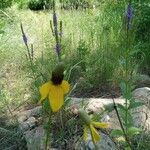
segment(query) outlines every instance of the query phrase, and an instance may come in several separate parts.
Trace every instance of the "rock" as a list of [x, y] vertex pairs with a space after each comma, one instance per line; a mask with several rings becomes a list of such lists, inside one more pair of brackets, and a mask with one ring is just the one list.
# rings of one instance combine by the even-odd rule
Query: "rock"
[[23, 122], [19, 124], [19, 129], [23, 132], [27, 131], [30, 127], [29, 126], [26, 122]]
[[36, 126], [36, 119], [34, 117], [30, 117], [27, 121], [28, 124], [30, 128], [32, 128]]
[[[116, 145], [115, 144], [109, 137], [109, 136], [103, 133], [100, 133], [101, 137], [101, 139], [96, 145], [97, 149], [100, 150], [115, 150], [116, 149]], [[88, 135], [88, 137], [87, 141], [81, 143], [81, 145], [78, 145], [79, 149], [82, 150], [95, 150], [95, 147], [92, 141], [91, 136], [92, 135]]]
[[19, 116], [18, 121], [20, 123], [22, 123], [28, 119], [26, 115], [22, 115], [24, 116]]
[[[105, 106], [111, 104], [113, 104], [113, 100], [108, 98], [71, 98], [72, 100], [71, 99], [71, 104], [69, 105], [78, 105], [79, 107], [84, 106], [85, 106], [86, 110], [89, 112], [96, 113], [100, 113], [104, 111], [105, 110]], [[124, 104], [125, 100], [122, 98], [115, 98], [115, 102], [120, 104]]]
[[109, 118], [110, 118], [108, 122], [109, 124], [110, 129], [121, 129], [120, 124], [118, 118], [116, 114], [116, 111], [114, 110], [108, 114]]
[[27, 144], [27, 146], [28, 150], [44, 150], [44, 140], [43, 142], [44, 138], [44, 130], [42, 126], [38, 126], [40, 127], [36, 127], [35, 129], [31, 130], [25, 132], [25, 137]]
[[[25, 134], [25, 138], [27, 143], [27, 149], [30, 150], [45, 150], [45, 143], [46, 139], [44, 138], [46, 138], [46, 134], [45, 131], [42, 126], [39, 126], [31, 130], [26, 131], [24, 134]], [[48, 141], [47, 149], [50, 150], [58, 150], [54, 148], [52, 148], [50, 147], [50, 143]]]
[[39, 117], [42, 111], [42, 106], [38, 106], [32, 109], [28, 110], [27, 110], [23, 112], [18, 114], [18, 121], [19, 123], [23, 122], [27, 119], [33, 116], [34, 117]]
[[133, 91], [133, 93], [132, 93], [134, 98], [138, 101], [144, 102], [144, 105], [137, 108], [132, 111], [133, 115], [133, 120], [134, 124], [136, 127], [140, 127], [144, 129], [146, 131], [150, 131], [150, 88], [148, 87], [142, 87], [144, 88], [139, 88]]
[[36, 107], [31, 110], [31, 114], [30, 115], [35, 117], [39, 117], [42, 111], [42, 106], [38, 106]]
[[[142, 87], [144, 88], [139, 88], [133, 91], [133, 99], [134, 97], [136, 101], [144, 102], [144, 105], [138, 107], [134, 109], [133, 108], [131, 113], [133, 118], [133, 123], [135, 127], [138, 127], [143, 129], [148, 132], [149, 130], [150, 132], [150, 88], [146, 87]], [[108, 115], [110, 119], [109, 120], [110, 128], [113, 129], [120, 129], [120, 125], [115, 111], [113, 111], [108, 114], [106, 115]]]
[[22, 132], [24, 132], [35, 127], [36, 125], [36, 119], [33, 117], [28, 118], [26, 121], [20, 123], [19, 127]]
[[141, 106], [137, 108], [132, 111], [133, 118], [133, 122], [135, 127], [139, 127], [143, 129], [147, 132], [150, 131], [150, 110], [147, 106], [143, 105], [144, 106]]
[[150, 109], [150, 88], [148, 87], [142, 87], [144, 88], [139, 88], [133, 91], [133, 93], [132, 93], [134, 98], [141, 101], [145, 103], [145, 105], [149, 107]]
[[150, 77], [148, 75], [142, 74], [140, 75], [139, 76], [136, 82], [136, 86], [139, 88], [140, 87], [150, 87]]

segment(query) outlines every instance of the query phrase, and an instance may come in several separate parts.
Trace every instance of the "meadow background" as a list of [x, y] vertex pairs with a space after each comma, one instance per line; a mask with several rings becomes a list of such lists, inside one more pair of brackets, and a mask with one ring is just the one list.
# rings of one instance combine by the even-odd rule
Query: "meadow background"
[[[40, 98], [38, 88], [42, 83], [50, 79], [52, 71], [58, 61], [55, 49], [55, 40], [50, 27], [50, 21], [53, 17], [53, 0], [1, 0], [0, 3], [0, 133], [0, 148], [11, 149], [14, 147], [17, 140], [17, 145], [23, 145], [24, 141], [21, 133], [17, 131], [17, 124], [14, 115], [18, 110], [32, 108]], [[127, 42], [126, 31], [126, 11], [129, 1], [125, 0], [68, 0], [56, 0], [56, 11], [58, 20], [62, 22], [61, 55], [62, 60], [65, 64], [65, 79], [69, 80], [73, 88], [70, 96], [81, 97], [110, 97], [112, 92], [117, 97], [121, 95], [119, 82], [125, 77], [125, 67]], [[132, 0], [133, 15], [129, 37], [128, 68], [128, 72], [131, 78], [132, 90], [139, 86], [138, 82], [141, 74], [150, 76], [150, 4], [148, 0]], [[24, 31], [27, 37], [29, 46], [32, 51], [33, 56], [32, 65], [29, 60], [26, 47], [22, 39], [22, 35], [20, 25], [22, 23]], [[22, 138], [17, 138], [21, 136]], [[10, 147], [7, 144], [9, 143]]]

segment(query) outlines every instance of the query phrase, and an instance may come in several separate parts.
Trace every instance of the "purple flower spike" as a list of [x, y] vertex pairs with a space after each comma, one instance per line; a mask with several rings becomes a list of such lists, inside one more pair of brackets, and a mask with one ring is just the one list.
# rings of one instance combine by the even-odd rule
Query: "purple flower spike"
[[60, 49], [61, 51], [59, 43], [56, 43], [56, 52], [59, 58], [60, 54]]
[[55, 12], [53, 14], [53, 22], [54, 26], [57, 26], [57, 16]]
[[22, 23], [20, 25], [22, 33], [22, 37], [25, 44], [26, 46], [27, 44], [27, 42], [28, 40], [24, 32], [23, 28]]
[[133, 10], [131, 4], [129, 4], [127, 10], [127, 14], [128, 20], [131, 20], [133, 16]]
[[24, 43], [27, 45], [27, 38], [25, 34], [22, 35]]
[[131, 5], [131, 3], [129, 3], [127, 9], [127, 29], [130, 29], [131, 27], [131, 21], [133, 17], [133, 9]]

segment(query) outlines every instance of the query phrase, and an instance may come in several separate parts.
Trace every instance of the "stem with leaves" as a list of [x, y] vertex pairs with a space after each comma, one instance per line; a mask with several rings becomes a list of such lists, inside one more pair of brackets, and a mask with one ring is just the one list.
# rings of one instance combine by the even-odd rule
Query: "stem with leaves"
[[123, 132], [125, 139], [128, 144], [128, 145], [130, 148], [132, 150], [132, 147], [129, 139], [124, 128], [123, 124], [121, 120], [121, 118], [118, 111], [117, 106], [113, 97], [112, 96], [115, 112], [116, 110], [116, 114], [119, 121], [120, 126]]

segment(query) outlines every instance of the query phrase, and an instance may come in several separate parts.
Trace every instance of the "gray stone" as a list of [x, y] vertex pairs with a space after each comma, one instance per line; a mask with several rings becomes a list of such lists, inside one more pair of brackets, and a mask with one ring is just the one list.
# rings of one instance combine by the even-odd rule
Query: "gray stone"
[[133, 91], [133, 97], [139, 101], [144, 102], [144, 105], [137, 108], [133, 110], [133, 118], [135, 126], [143, 128], [146, 131], [150, 131], [150, 88], [146, 87], [142, 87], [144, 88], [139, 88]]
[[144, 74], [140, 74], [142, 75], [139, 75], [136, 82], [136, 86], [139, 88], [140, 87], [150, 87], [150, 76]]
[[19, 116], [18, 121], [20, 123], [22, 123], [28, 119], [26, 115], [22, 115], [24, 116]]
[[37, 117], [41, 114], [42, 110], [42, 106], [38, 106], [36, 107], [31, 110], [31, 114], [29, 115]]
[[[96, 149], [99, 150], [116, 150], [116, 146], [114, 142], [109, 138], [109, 136], [103, 133], [100, 133], [101, 137], [101, 139], [96, 145]], [[95, 146], [92, 141], [91, 136], [92, 135], [88, 135], [88, 137], [87, 141], [80, 143], [82, 144], [77, 146], [81, 149], [79, 150], [95, 150]]]
[[133, 93], [132, 93], [134, 98], [141, 101], [145, 103], [145, 105], [149, 107], [150, 109], [150, 88], [148, 87], [142, 87], [144, 88], [139, 88], [133, 91]]
[[36, 119], [33, 117], [31, 117], [25, 122], [28, 123], [29, 127], [32, 128], [36, 126]]
[[24, 111], [18, 114], [18, 121], [19, 123], [23, 122], [29, 118], [33, 116], [34, 117], [39, 117], [41, 113], [42, 109], [42, 106], [38, 106], [34, 108], [29, 110]]
[[33, 117], [28, 118], [26, 121], [20, 123], [19, 127], [22, 132], [24, 132], [35, 127], [36, 125], [36, 119]]
[[35, 129], [26, 131], [25, 133], [25, 137], [27, 144], [27, 146], [28, 150], [44, 150], [44, 134], [45, 136], [44, 130], [42, 126], [38, 126], [40, 127], [36, 127]]
[[19, 124], [19, 129], [23, 132], [27, 131], [29, 128], [30, 128], [28, 123], [24, 122], [23, 122]]
[[[70, 98], [72, 99], [71, 101], [71, 105], [70, 103], [71, 107], [73, 105], [78, 105], [80, 107], [84, 106], [88, 112], [99, 113], [103, 112], [105, 110], [105, 106], [111, 104], [113, 104], [113, 100], [108, 98]], [[120, 104], [124, 104], [125, 100], [122, 98], [117, 98], [116, 97], [115, 102]]]

